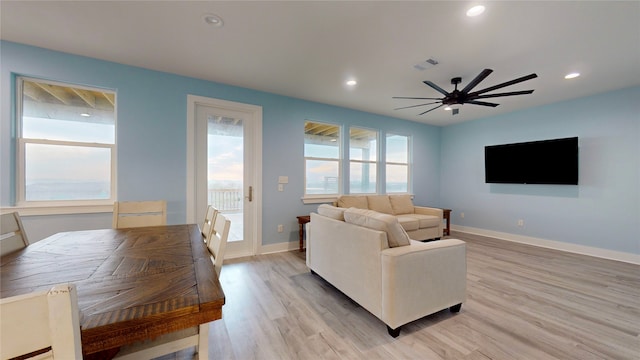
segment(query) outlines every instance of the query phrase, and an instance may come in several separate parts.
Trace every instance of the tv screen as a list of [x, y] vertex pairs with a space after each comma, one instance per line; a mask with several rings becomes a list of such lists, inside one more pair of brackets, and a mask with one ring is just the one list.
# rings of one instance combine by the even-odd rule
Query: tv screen
[[578, 185], [578, 137], [567, 138], [489, 146], [485, 146], [485, 183], [537, 184]]

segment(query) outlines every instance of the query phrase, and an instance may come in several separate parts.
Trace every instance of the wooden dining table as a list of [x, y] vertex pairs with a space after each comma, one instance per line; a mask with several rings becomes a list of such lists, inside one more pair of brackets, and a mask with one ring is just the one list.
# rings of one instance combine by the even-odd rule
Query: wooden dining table
[[1, 257], [0, 297], [4, 298], [49, 288], [56, 283], [74, 283], [77, 288], [81, 327], [82, 347], [85, 358], [110, 358], [124, 345], [140, 340], [151, 339], [164, 334], [210, 322], [221, 318], [225, 298], [198, 225], [190, 224], [122, 229], [111, 229], [65, 232], [56, 234], [30, 245], [23, 250]]

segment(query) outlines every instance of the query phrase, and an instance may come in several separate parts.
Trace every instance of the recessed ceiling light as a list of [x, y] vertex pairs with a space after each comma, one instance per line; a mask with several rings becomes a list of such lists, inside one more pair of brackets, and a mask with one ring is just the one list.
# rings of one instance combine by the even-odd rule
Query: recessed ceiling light
[[564, 76], [566, 77], [563, 78], [567, 79], [571, 79], [576, 78], [580, 76], [580, 73], [574, 72], [575, 73], [570, 73]]
[[88, 113], [81, 113], [80, 116], [85, 117], [89, 117], [92, 116]]
[[469, 9], [466, 13], [466, 15], [470, 17], [474, 17], [479, 15], [483, 13], [485, 11], [485, 7], [481, 5], [477, 5]]
[[357, 85], [357, 81], [355, 80], [348, 80], [347, 82], [346, 80], [346, 85], [350, 86], [354, 86]]
[[208, 25], [216, 27], [222, 27], [224, 24], [223, 20], [218, 15], [212, 14], [205, 14], [203, 18], [204, 22]]
[[447, 106], [443, 108], [445, 111], [449, 111], [453, 109], [451, 106]]

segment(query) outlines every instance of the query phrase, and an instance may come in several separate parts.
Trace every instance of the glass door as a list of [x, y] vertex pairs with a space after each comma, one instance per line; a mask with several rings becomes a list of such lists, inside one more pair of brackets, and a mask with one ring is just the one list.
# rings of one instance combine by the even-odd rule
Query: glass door
[[250, 113], [208, 105], [195, 104], [197, 149], [196, 154], [196, 196], [196, 219], [203, 219], [208, 204], [212, 205], [231, 221], [231, 225], [225, 257], [234, 257], [252, 255], [256, 252], [256, 239], [254, 223], [256, 205], [253, 170], [254, 152], [252, 117]]

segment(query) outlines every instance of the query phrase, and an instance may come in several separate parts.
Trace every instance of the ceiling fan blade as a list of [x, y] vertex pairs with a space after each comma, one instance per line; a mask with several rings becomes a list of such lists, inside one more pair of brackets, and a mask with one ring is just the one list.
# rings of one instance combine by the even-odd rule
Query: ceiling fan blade
[[397, 108], [393, 109], [396, 110], [405, 109], [410, 108], [422, 106], [429, 105], [433, 104], [440, 103], [440, 101], [436, 102], [421, 104], [409, 106]]
[[498, 106], [500, 104], [486, 102], [478, 101], [468, 101], [464, 103], [479, 105], [494, 107]]
[[473, 96], [478, 95], [508, 86], [512, 85], [528, 80], [532, 79], [537, 77], [537, 74], [534, 73], [529, 75], [518, 78], [507, 82], [496, 85], [482, 90], [477, 91], [473, 93], [469, 93], [468, 95]]
[[434, 110], [439, 108], [445, 105], [446, 104], [442, 104], [438, 106], [426, 111], [419, 114], [417, 115], [422, 115]]
[[479, 99], [489, 98], [507, 96], [520, 95], [529, 94], [533, 93], [534, 90], [527, 90], [525, 91], [520, 91], [503, 93], [491, 94], [474, 96], [470, 96], [468, 97], [470, 100]]
[[467, 93], [476, 86], [482, 81], [490, 74], [494, 71], [490, 69], [485, 69], [469, 83], [465, 86], [466, 87], [460, 91], [463, 93]]
[[421, 97], [391, 97], [394, 99], [407, 99], [424, 100], [441, 100], [441, 98], [437, 98]]
[[444, 95], [448, 97], [449, 93], [432, 82], [428, 80], [426, 80], [422, 82]]

